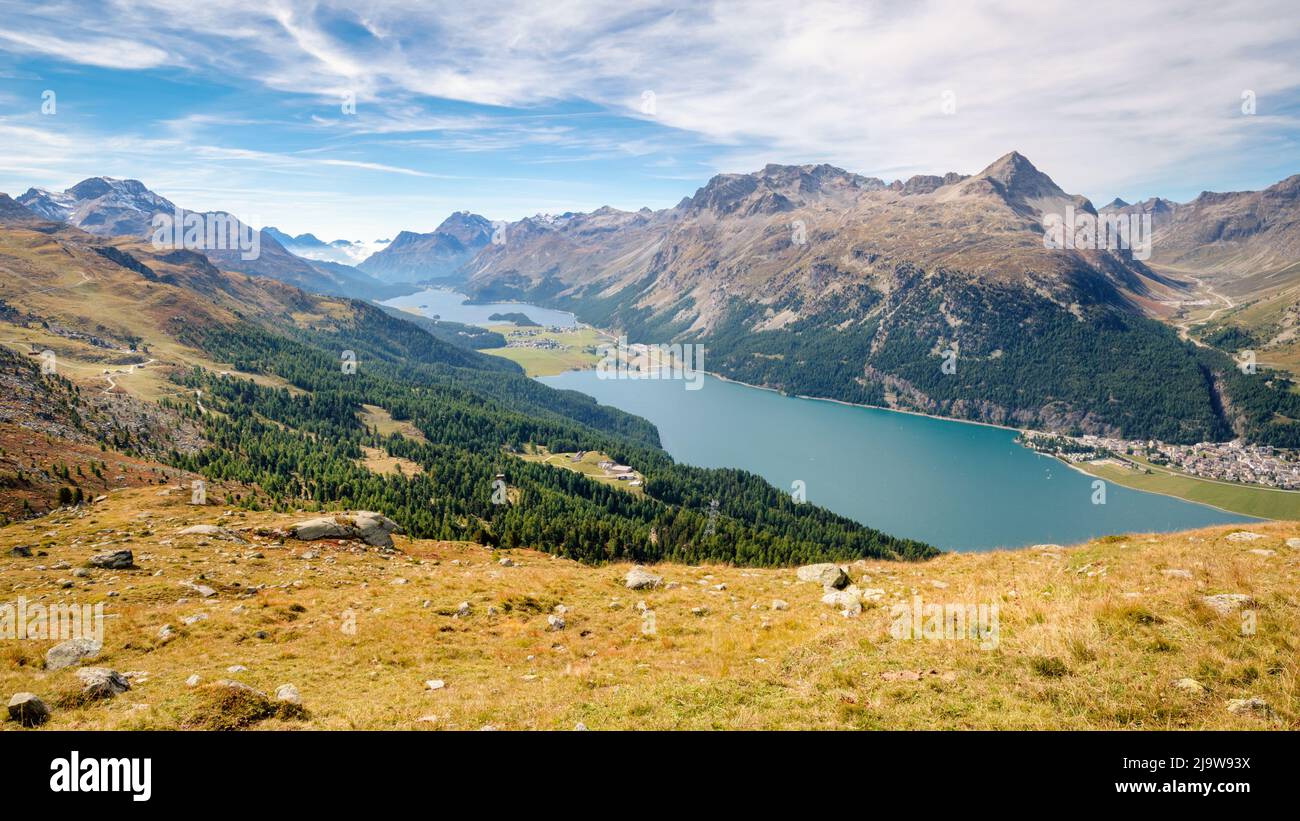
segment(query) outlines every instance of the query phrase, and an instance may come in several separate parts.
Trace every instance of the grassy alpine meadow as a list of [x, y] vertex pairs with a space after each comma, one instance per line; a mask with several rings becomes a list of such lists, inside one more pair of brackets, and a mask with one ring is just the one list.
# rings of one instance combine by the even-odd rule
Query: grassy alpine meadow
[[482, 352], [508, 359], [520, 365], [530, 377], [557, 375], [569, 370], [593, 367], [601, 359], [597, 351], [599, 346], [609, 342], [609, 336], [589, 327], [555, 331], [538, 328], [519, 328], [514, 325], [500, 325], [489, 328], [506, 336], [508, 342], [554, 343], [558, 348], [510, 347], [483, 349]]
[[[189, 488], [153, 486], [109, 492], [102, 502], [0, 527], [0, 604], [103, 604], [103, 651], [63, 670], [43, 669], [52, 640], [0, 639], [0, 682], [7, 692], [34, 692], [52, 709], [47, 729], [91, 729], [593, 729], [1295, 729], [1300, 726], [1300, 524], [1285, 522], [1167, 534], [1132, 534], [1069, 547], [1050, 545], [978, 554], [949, 554], [921, 563], [863, 561], [843, 566], [869, 602], [858, 616], [824, 603], [821, 583], [799, 580], [795, 569], [651, 565], [662, 585], [634, 591], [623, 583], [629, 565], [588, 566], [527, 549], [493, 551], [476, 544], [397, 538], [391, 553], [350, 540], [299, 541], [282, 529], [314, 514], [261, 513], [190, 504]], [[124, 676], [131, 688], [111, 698], [86, 700], [74, 672], [81, 665], [111, 668]], [[135, 567], [115, 570], [89, 567], [91, 555], [131, 549]], [[944, 630], [933, 606], [983, 614], [962, 629]], [[291, 683], [302, 698], [293, 707], [261, 697]], [[218, 682], [231, 679], [261, 692], [245, 697]], [[914, 629], [900, 623], [904, 613], [920, 615]], [[193, 525], [217, 526], [206, 533], [180, 533]]]
[[1213, 506], [1224, 510], [1262, 518], [1284, 520], [1300, 520], [1300, 492], [1200, 478], [1159, 466], [1143, 463], [1150, 473], [1118, 466], [1112, 463], [1086, 463], [1074, 465], [1088, 474], [1138, 490], [1159, 493]]

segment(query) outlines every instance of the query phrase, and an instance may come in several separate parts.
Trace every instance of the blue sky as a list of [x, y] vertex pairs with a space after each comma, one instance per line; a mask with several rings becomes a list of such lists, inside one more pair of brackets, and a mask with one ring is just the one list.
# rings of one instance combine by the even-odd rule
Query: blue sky
[[[591, 3], [298, 2], [211, 0], [179, 7], [165, 0], [31, 3], [0, 2], [0, 190], [16, 195], [30, 186], [62, 189], [88, 176], [134, 177], [185, 207], [229, 210], [252, 222], [333, 238], [372, 240], [406, 229], [428, 231], [453, 210], [468, 209], [498, 220], [611, 205], [626, 209], [671, 206], [719, 171], [750, 171], [769, 163], [826, 162], [888, 180], [917, 173], [973, 172], [1015, 148], [1067, 189], [1103, 201], [1161, 195], [1185, 201], [1201, 191], [1258, 188], [1300, 171], [1300, 12], [1293, 0], [1199, 3], [1151, 2], [897, 2]], [[42, 92], [54, 91], [56, 110], [42, 114]], [[1241, 110], [1246, 91], [1254, 92], [1254, 114]], [[346, 95], [355, 95], [355, 114], [342, 110]]]

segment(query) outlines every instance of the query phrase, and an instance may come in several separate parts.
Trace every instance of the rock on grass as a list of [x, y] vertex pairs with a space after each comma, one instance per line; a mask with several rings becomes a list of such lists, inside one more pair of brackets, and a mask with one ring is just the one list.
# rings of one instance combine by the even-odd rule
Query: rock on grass
[[45, 723], [50, 717], [49, 709], [40, 698], [33, 693], [27, 692], [15, 693], [8, 703], [8, 713], [10, 718], [23, 726], [32, 727]]
[[638, 565], [629, 570], [625, 577], [625, 583], [628, 588], [635, 590], [658, 588], [662, 583], [662, 577], [656, 575], [649, 572], [645, 567]]
[[86, 638], [74, 638], [60, 643], [51, 648], [46, 652], [45, 661], [45, 668], [52, 671], [74, 666], [84, 659], [97, 657], [102, 649], [102, 642], [94, 639]]
[[81, 684], [80, 698], [85, 701], [111, 698], [130, 689], [130, 684], [123, 675], [112, 669], [101, 667], [84, 667], [75, 671], [75, 675]]

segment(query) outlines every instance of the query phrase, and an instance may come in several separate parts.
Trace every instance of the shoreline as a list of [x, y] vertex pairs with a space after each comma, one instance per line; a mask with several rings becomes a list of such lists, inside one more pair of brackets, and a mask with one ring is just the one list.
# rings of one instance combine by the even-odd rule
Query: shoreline
[[[703, 373], [724, 382], [800, 400], [831, 403], [846, 407], [907, 415], [944, 422], [980, 426], [1013, 432], [1018, 435], [1036, 434], [1055, 435], [1051, 432], [910, 410], [848, 401], [833, 398], [789, 393], [777, 388], [749, 383], [704, 369]], [[1031, 453], [1060, 462], [1086, 476], [1108, 482], [1113, 482], [1133, 492], [1154, 494], [1201, 506], [1227, 514], [1262, 522], [1290, 520], [1269, 518], [1230, 509], [1165, 491], [1135, 487], [1111, 478], [1100, 476], [1054, 455], [1042, 453], [1018, 443], [1014, 443]], [[1264, 491], [1300, 493], [1283, 489], [1234, 483], [1186, 474], [1173, 473], [1173, 477], [1239, 488], [1255, 492]], [[618, 339], [617, 333], [581, 322], [573, 313], [575, 323], [574, 331], [586, 327], [609, 339]], [[480, 303], [529, 305], [533, 303], [520, 302], [516, 303]], [[592, 369], [589, 367], [569, 369], [578, 372]], [[438, 289], [459, 293], [451, 289]], [[536, 379], [547, 377], [530, 377]]]

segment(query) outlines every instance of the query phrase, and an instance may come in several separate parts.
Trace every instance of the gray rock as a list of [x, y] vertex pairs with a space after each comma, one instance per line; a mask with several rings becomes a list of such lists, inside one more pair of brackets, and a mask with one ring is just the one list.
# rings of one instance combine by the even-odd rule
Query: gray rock
[[787, 602], [781, 599], [774, 599], [771, 604], [771, 610], [782, 611], [787, 610], [789, 606]]
[[180, 585], [197, 593], [204, 598], [210, 598], [217, 595], [217, 591], [208, 586], [191, 582], [181, 582]]
[[297, 688], [292, 684], [287, 683], [279, 686], [275, 691], [274, 696], [276, 701], [285, 702], [297, 705], [301, 705], [301, 696]]
[[50, 711], [43, 701], [33, 693], [27, 692], [19, 692], [12, 696], [8, 704], [8, 713], [10, 718], [23, 726], [32, 727], [45, 723], [50, 717]]
[[625, 583], [628, 588], [635, 590], [656, 588], [662, 584], [662, 577], [650, 573], [645, 567], [638, 565], [629, 570], [625, 577]]
[[820, 584], [828, 590], [834, 589], [839, 590], [848, 586], [850, 579], [841, 567], [832, 563], [821, 563], [799, 567], [796, 572], [797, 578], [802, 581], [812, 581]]
[[373, 546], [392, 549], [393, 545], [391, 534], [404, 532], [396, 522], [380, 514], [367, 511], [362, 511], [354, 514], [339, 514], [334, 516], [320, 517], [291, 525], [289, 529], [298, 540], [310, 541], [322, 539], [360, 539]]
[[122, 550], [109, 553], [103, 553], [90, 557], [89, 562], [92, 566], [107, 569], [127, 569], [134, 566], [133, 552], [129, 550]]
[[471, 614], [471, 605], [467, 602], [463, 602], [459, 604], [454, 616], [462, 618], [467, 617]]
[[200, 683], [201, 679], [196, 673], [186, 679], [185, 683], [187, 687], [195, 687]]
[[1248, 531], [1237, 531], [1227, 535], [1226, 540], [1236, 542], [1250, 542], [1265, 538], [1264, 535]]
[[350, 525], [336, 520], [336, 517], [320, 517], [291, 525], [290, 530], [298, 540], [310, 541], [329, 538], [343, 539], [351, 537], [352, 533]]
[[1202, 601], [1210, 608], [1221, 615], [1227, 615], [1237, 611], [1252, 602], [1252, 598], [1244, 594], [1217, 594], [1202, 597]]
[[75, 675], [82, 682], [82, 696], [93, 699], [104, 699], [111, 698], [130, 689], [130, 685], [126, 678], [116, 671], [108, 668], [96, 667], [84, 667], [75, 671]]
[[164, 624], [159, 630], [157, 636], [162, 641], [168, 641], [175, 637], [175, 632], [171, 624]]
[[84, 659], [97, 657], [102, 650], [102, 642], [94, 639], [86, 638], [74, 638], [63, 642], [51, 648], [46, 652], [45, 665], [47, 670], [59, 670], [79, 664]]
[[244, 539], [232, 531], [226, 528], [214, 525], [206, 524], [199, 524], [178, 531], [178, 535], [187, 535], [202, 536], [240, 543], [245, 543]]
[[90, 571], [84, 568], [77, 568], [72, 571], [72, 576], [79, 578], [86, 578], [90, 577]]
[[1274, 713], [1269, 704], [1259, 697], [1253, 697], [1245, 699], [1231, 699], [1226, 704], [1226, 710], [1235, 715], [1243, 715], [1252, 714], [1268, 718], [1273, 717]]
[[1181, 678], [1173, 681], [1173, 686], [1178, 689], [1193, 695], [1198, 695], [1206, 692], [1207, 688], [1195, 679], [1189, 678]]
[[1185, 569], [1171, 568], [1166, 568], [1161, 571], [1164, 576], [1171, 578], [1192, 579], [1194, 575], [1189, 571]]
[[843, 590], [828, 590], [821, 599], [822, 603], [835, 607], [845, 616], [858, 616], [862, 611], [862, 605], [859, 591], [851, 586]]
[[404, 532], [396, 522], [380, 514], [366, 511], [357, 512], [354, 520], [355, 526], [362, 539], [372, 546], [391, 548], [394, 544], [390, 534], [400, 534]]
[[565, 620], [560, 616], [552, 614], [547, 616], [548, 630], [555, 631], [563, 630], [566, 626]]

